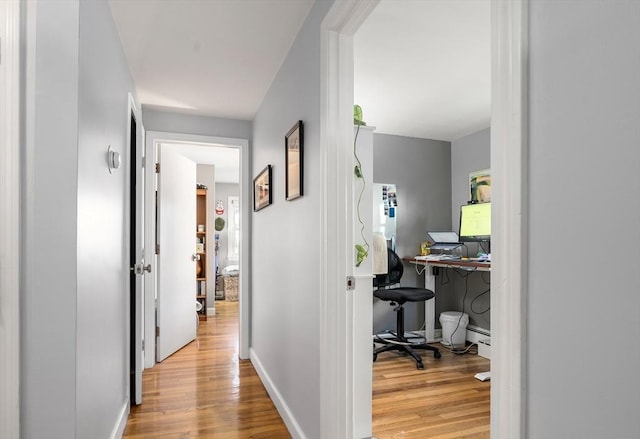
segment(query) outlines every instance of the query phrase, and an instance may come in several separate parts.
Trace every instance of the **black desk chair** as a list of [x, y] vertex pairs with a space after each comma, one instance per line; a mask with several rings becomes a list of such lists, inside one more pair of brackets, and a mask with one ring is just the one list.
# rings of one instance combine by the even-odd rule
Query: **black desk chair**
[[433, 351], [436, 359], [442, 356], [437, 348], [426, 344], [424, 338], [420, 337], [421, 342], [411, 342], [412, 337], [406, 338], [404, 324], [404, 303], [409, 302], [421, 302], [432, 299], [436, 296], [431, 290], [421, 288], [393, 286], [399, 283], [404, 270], [402, 261], [393, 250], [387, 248], [388, 266], [388, 274], [376, 275], [374, 282], [375, 289], [373, 295], [381, 300], [389, 301], [391, 306], [395, 306], [396, 316], [396, 332], [386, 331], [392, 337], [381, 337], [380, 334], [376, 335], [376, 342], [384, 345], [374, 350], [373, 355], [373, 361], [376, 361], [378, 354], [384, 352], [395, 350], [409, 355], [414, 358], [418, 369], [425, 369], [422, 359], [415, 349], [422, 349]]

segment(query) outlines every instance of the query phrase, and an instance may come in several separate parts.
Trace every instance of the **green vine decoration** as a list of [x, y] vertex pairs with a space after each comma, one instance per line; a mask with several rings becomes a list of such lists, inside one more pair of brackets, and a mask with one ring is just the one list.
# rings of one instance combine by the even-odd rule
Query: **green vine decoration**
[[364, 260], [368, 257], [368, 252], [370, 247], [367, 241], [364, 233], [365, 227], [361, 217], [360, 208], [361, 200], [365, 189], [366, 183], [362, 170], [362, 165], [357, 153], [357, 149], [356, 147], [360, 126], [364, 124], [361, 120], [361, 115], [359, 121], [358, 118], [354, 118], [354, 121], [357, 125], [354, 141], [353, 152], [356, 163], [354, 170], [354, 176], [362, 181], [362, 185], [356, 207], [357, 219], [361, 226], [360, 232], [364, 245], [360, 244], [355, 244], [356, 254], [356, 267], [359, 267]]

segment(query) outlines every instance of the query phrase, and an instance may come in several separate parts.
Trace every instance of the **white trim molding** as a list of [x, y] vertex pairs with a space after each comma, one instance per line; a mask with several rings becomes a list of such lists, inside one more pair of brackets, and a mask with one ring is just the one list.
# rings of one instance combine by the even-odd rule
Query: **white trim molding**
[[353, 34], [378, 4], [378, 0], [345, 0], [334, 3], [321, 26], [321, 178], [322, 218], [321, 241], [320, 356], [322, 363], [320, 370], [321, 437], [350, 439], [357, 435], [353, 417], [358, 401], [353, 389], [356, 373], [351, 355], [354, 334], [349, 295], [346, 290], [346, 276], [352, 273], [353, 250], [351, 237], [353, 226], [351, 206], [353, 178], [351, 153], [353, 138]]
[[1, 354], [0, 367], [0, 432], [0, 437], [15, 438], [20, 437], [20, 336], [19, 332], [20, 322], [20, 238], [21, 234], [20, 221], [20, 114], [21, 110], [20, 101], [20, 37], [21, 29], [19, 0], [0, 1], [0, 52], [2, 57], [0, 61], [0, 350]]
[[492, 219], [494, 233], [492, 237], [492, 282], [491, 305], [492, 312], [491, 345], [492, 352], [491, 375], [491, 439], [525, 439], [527, 434], [526, 417], [526, 363], [527, 341], [526, 327], [527, 279], [527, 176], [528, 157], [527, 132], [527, 97], [528, 89], [527, 66], [528, 61], [527, 38], [528, 0], [493, 0], [492, 5], [492, 88], [491, 156], [491, 169], [493, 182]]
[[[239, 283], [239, 358], [244, 359], [249, 359], [250, 353], [250, 314], [251, 310], [250, 291], [250, 227], [252, 191], [252, 185], [250, 181], [250, 158], [249, 143], [247, 139], [153, 131], [145, 131], [145, 138], [145, 248], [151, 249], [155, 247], [155, 197], [156, 183], [155, 176], [156, 148], [158, 144], [165, 142], [191, 144], [206, 146], [212, 145], [227, 146], [238, 148], [240, 156], [239, 182], [241, 215], [240, 224], [241, 244], [239, 264], [240, 268]], [[151, 368], [155, 363], [155, 350], [154, 343], [148, 340], [155, 340], [155, 275], [145, 283], [145, 368]], [[145, 259], [145, 263], [151, 263], [156, 266], [155, 259]]]
[[254, 350], [250, 348], [250, 359], [253, 366], [264, 386], [293, 439], [306, 439], [304, 432], [288, 405], [264, 367], [260, 359]]
[[[493, 221], [494, 229], [491, 306], [495, 316], [492, 320], [492, 357], [491, 434], [492, 439], [517, 439], [526, 437], [526, 331], [527, 231], [526, 218], [527, 144], [526, 103], [527, 83], [526, 70], [527, 0], [492, 0], [492, 91], [491, 164], [494, 187]], [[350, 419], [355, 403], [353, 389], [355, 369], [348, 355], [352, 334], [349, 325], [344, 286], [351, 259], [350, 234], [349, 194], [345, 192], [351, 175], [349, 151], [351, 146], [351, 110], [353, 103], [353, 34], [379, 2], [363, 0], [346, 0], [335, 3], [323, 23], [321, 53], [321, 100], [322, 190], [323, 216], [322, 220], [321, 301], [320, 349], [323, 362], [321, 369], [321, 437], [354, 438], [354, 426]]]
[[111, 434], [108, 439], [118, 439], [123, 437], [126, 426], [128, 420], [128, 416], [130, 412], [130, 405], [128, 400], [122, 406], [118, 414], [117, 421]]

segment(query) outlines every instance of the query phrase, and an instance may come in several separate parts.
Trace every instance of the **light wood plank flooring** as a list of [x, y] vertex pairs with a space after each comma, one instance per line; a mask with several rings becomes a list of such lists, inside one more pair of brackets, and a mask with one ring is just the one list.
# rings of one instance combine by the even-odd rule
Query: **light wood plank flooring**
[[455, 438], [478, 439], [489, 439], [490, 415], [490, 381], [482, 382], [474, 378], [475, 373], [490, 370], [489, 361], [476, 355], [455, 355], [438, 345], [443, 357], [436, 360], [430, 352], [420, 351], [425, 367], [424, 371], [416, 369], [413, 359], [396, 353], [384, 353], [379, 355], [373, 367], [373, 434], [379, 439], [451, 439]]
[[132, 409], [125, 431], [124, 438], [190, 438], [194, 437], [224, 439], [270, 439], [291, 438], [286, 428], [249, 360], [238, 360], [238, 302], [216, 301], [216, 315], [200, 322], [196, 340], [151, 369], [145, 370], [143, 374], [143, 404]]
[[[217, 301], [216, 315], [205, 322], [200, 322], [197, 339], [163, 362], [143, 373], [143, 405], [133, 408], [126, 427], [124, 438], [189, 438], [194, 437], [224, 439], [286, 439], [291, 437], [267, 394], [250, 362], [246, 360], [238, 360], [238, 302]], [[481, 382], [473, 378], [474, 373], [489, 370], [489, 361], [475, 355], [456, 356], [442, 349], [442, 358], [436, 361], [430, 353], [423, 354], [425, 370], [417, 370], [412, 360], [394, 353], [380, 354], [373, 367], [373, 433], [379, 439], [408, 439], [489, 438], [489, 382]]]

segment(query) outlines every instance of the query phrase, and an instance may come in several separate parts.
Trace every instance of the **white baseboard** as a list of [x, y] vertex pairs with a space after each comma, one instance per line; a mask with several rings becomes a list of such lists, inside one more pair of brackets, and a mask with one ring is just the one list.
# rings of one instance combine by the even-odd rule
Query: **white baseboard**
[[269, 376], [254, 350], [250, 348], [250, 359], [257, 373], [266, 389], [278, 412], [282, 418], [290, 433], [294, 439], [307, 439], [291, 411], [272, 381]]
[[123, 436], [128, 418], [130, 410], [129, 400], [123, 406], [120, 411], [117, 422], [114, 428], [110, 437], [112, 439], [121, 439]]
[[215, 316], [216, 314], [216, 312], [215, 307], [208, 307], [207, 310], [207, 316]]

